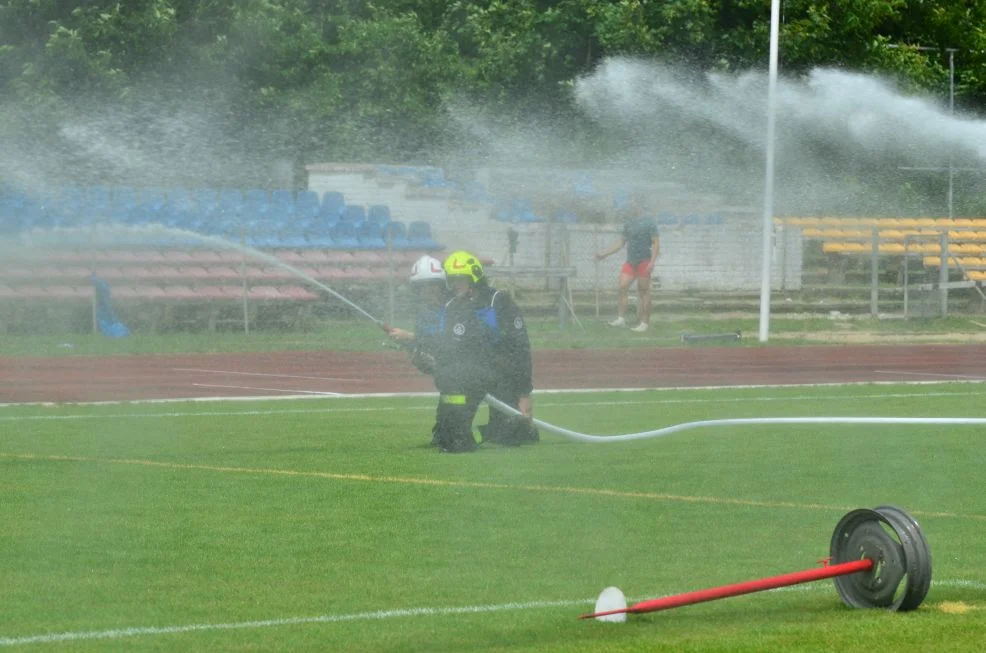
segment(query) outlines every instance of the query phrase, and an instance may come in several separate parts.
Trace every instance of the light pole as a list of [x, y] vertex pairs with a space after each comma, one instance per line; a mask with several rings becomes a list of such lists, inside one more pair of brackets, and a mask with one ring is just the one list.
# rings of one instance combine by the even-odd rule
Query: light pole
[[773, 225], [775, 129], [776, 93], [778, 70], [778, 52], [780, 9], [780, 0], [772, 0], [771, 6], [768, 85], [764, 204], [762, 222], [762, 256], [759, 337], [759, 341], [764, 342], [768, 341], [770, 309], [772, 247]]

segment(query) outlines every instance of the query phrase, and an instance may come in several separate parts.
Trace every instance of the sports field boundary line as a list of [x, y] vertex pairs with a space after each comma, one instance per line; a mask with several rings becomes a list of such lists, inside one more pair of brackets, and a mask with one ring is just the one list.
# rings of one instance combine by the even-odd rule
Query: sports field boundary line
[[[359, 393], [331, 395], [314, 395], [308, 394], [282, 395], [183, 397], [73, 402], [60, 402], [48, 401], [0, 403], [0, 408], [73, 406], [129, 405], [183, 403], [306, 400], [384, 399], [389, 398], [437, 398], [437, 391], [419, 392]], [[946, 379], [942, 380], [908, 381], [864, 381], [790, 384], [767, 384], [657, 387], [581, 388], [565, 388], [535, 389], [533, 395], [669, 392], [724, 390], [847, 387], [860, 386], [914, 386], [956, 384], [986, 384], [986, 379], [960, 380]]]
[[[418, 617], [441, 617], [541, 609], [565, 608], [594, 604], [595, 598], [585, 599], [547, 600], [464, 606], [407, 608], [338, 614], [329, 614], [307, 617], [291, 617], [235, 622], [205, 623], [165, 626], [142, 626], [101, 630], [66, 632], [4, 637], [0, 635], [0, 647], [9, 647], [78, 641], [115, 640], [133, 637], [161, 635], [177, 635], [200, 632], [257, 629], [301, 625], [322, 624]], [[986, 590], [986, 583], [964, 579], [932, 580], [932, 587], [949, 587], [979, 590]], [[800, 592], [818, 590], [830, 591], [829, 584], [807, 584], [773, 589], [768, 593]], [[630, 603], [669, 596], [665, 595], [627, 598]]]

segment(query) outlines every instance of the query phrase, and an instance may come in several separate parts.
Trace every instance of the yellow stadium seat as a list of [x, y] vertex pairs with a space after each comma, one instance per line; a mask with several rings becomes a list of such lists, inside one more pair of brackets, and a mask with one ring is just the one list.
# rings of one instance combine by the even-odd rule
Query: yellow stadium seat
[[973, 221], [969, 219], [958, 218], [953, 220], [955, 227], [964, 228], [973, 228]]
[[823, 242], [823, 252], [830, 253], [862, 253], [869, 249], [860, 243], [834, 242]]
[[883, 239], [887, 239], [900, 240], [904, 238], [905, 234], [903, 231], [895, 229], [884, 229], [879, 232], [879, 236]]
[[823, 231], [820, 229], [812, 227], [807, 227], [802, 229], [802, 236], [808, 238], [822, 238]]
[[965, 276], [970, 280], [977, 281], [986, 281], [986, 271], [981, 271], [975, 270], [967, 272]]
[[936, 220], [932, 218], [918, 218], [916, 221], [916, 226], [919, 228], [932, 228], [936, 226]]
[[919, 225], [917, 219], [913, 218], [899, 218], [898, 223], [901, 228], [910, 229], [917, 228]]
[[922, 261], [925, 266], [930, 267], [936, 267], [940, 266], [941, 262], [940, 256], [925, 256]]
[[881, 243], [879, 249], [880, 253], [896, 254], [898, 253], [903, 254], [905, 251], [904, 245], [897, 243]]

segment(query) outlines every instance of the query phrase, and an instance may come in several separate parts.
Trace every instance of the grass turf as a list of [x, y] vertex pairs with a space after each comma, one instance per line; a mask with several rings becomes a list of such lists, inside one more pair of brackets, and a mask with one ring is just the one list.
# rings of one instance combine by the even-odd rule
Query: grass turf
[[[440, 455], [427, 445], [433, 405], [419, 398], [255, 403], [29, 407], [0, 408], [1, 521], [0, 645], [54, 650], [585, 651], [759, 651], [980, 650], [986, 631], [986, 586], [980, 533], [986, 520], [986, 501], [980, 491], [982, 427], [904, 426], [757, 426], [701, 429], [655, 440], [601, 445], [576, 444], [546, 434], [539, 445], [515, 449], [491, 448], [467, 455]], [[634, 600], [808, 568], [827, 553], [831, 531], [845, 511], [885, 503], [899, 504], [919, 518], [933, 550], [935, 583], [924, 606], [910, 615], [843, 608], [829, 581], [637, 617], [622, 625], [575, 621], [604, 586], [618, 585]], [[539, 418], [588, 432], [621, 433], [700, 419], [801, 415], [975, 416], [986, 390], [978, 384], [670, 391], [590, 395], [541, 395], [535, 399]]]
[[[207, 332], [136, 333], [126, 338], [115, 339], [89, 333], [46, 333], [42, 324], [38, 334], [5, 334], [0, 340], [0, 356], [27, 357], [48, 356], [297, 351], [379, 351], [387, 337], [368, 322], [355, 320], [325, 322], [313, 331], [296, 333], [287, 331]], [[656, 315], [648, 332], [640, 334], [610, 327], [601, 319], [585, 317], [580, 326], [572, 323], [562, 332], [556, 319], [536, 317], [527, 321], [533, 349], [575, 349], [656, 347], [758, 346], [759, 320], [751, 317], [671, 319]], [[864, 334], [879, 342], [879, 336], [920, 336], [932, 341], [938, 336], [972, 342], [983, 333], [983, 321], [965, 317], [919, 320], [881, 320], [866, 317], [850, 320], [834, 320], [822, 318], [800, 319], [775, 316], [770, 320], [771, 346], [824, 342], [825, 335], [837, 330], [841, 335]], [[743, 335], [741, 340], [722, 338], [682, 344], [681, 334], [728, 335], [738, 331]], [[406, 321], [399, 326], [414, 328]]]

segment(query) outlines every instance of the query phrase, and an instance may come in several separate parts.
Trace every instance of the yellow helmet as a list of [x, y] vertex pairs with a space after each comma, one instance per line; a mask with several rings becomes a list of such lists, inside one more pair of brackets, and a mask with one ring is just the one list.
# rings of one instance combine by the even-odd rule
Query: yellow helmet
[[484, 271], [481, 263], [475, 255], [465, 251], [457, 251], [450, 254], [446, 259], [443, 266], [447, 279], [455, 277], [468, 277], [474, 284], [484, 278]]

